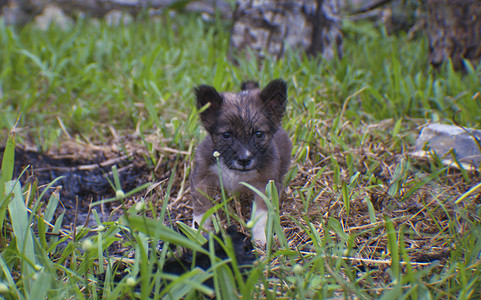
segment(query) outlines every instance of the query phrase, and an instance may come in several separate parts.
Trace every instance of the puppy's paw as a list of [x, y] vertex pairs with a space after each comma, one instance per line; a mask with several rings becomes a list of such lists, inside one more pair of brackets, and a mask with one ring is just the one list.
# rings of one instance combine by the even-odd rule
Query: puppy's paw
[[253, 228], [253, 241], [256, 247], [256, 248], [265, 249], [266, 247], [266, 239], [265, 228], [257, 226]]

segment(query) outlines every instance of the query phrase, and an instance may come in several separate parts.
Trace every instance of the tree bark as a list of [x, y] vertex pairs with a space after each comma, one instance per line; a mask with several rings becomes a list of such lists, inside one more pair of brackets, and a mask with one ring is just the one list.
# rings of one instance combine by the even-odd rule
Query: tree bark
[[258, 58], [262, 58], [268, 54], [280, 59], [284, 55], [286, 48], [301, 49], [311, 55], [321, 55], [328, 60], [338, 56], [342, 56], [342, 39], [338, 14], [337, 2], [333, 0], [249, 0], [238, 2], [234, 15], [234, 19], [230, 42], [230, 56], [254, 54]]
[[477, 0], [429, 0], [426, 2], [428, 15], [427, 19], [430, 50], [430, 63], [436, 67], [451, 59], [454, 69], [458, 70], [463, 69], [463, 59], [468, 59], [475, 65], [479, 63], [481, 56], [481, 1]]

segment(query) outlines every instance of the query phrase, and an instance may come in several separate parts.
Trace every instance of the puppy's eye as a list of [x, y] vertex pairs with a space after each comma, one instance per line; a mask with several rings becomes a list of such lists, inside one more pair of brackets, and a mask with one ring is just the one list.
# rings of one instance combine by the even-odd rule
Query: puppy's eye
[[259, 138], [259, 139], [264, 137], [265, 135], [265, 133], [261, 131], [256, 131], [255, 134], [256, 137]]
[[223, 139], [227, 140], [231, 139], [232, 135], [230, 132], [223, 132], [225, 133], [221, 133], [221, 135]]

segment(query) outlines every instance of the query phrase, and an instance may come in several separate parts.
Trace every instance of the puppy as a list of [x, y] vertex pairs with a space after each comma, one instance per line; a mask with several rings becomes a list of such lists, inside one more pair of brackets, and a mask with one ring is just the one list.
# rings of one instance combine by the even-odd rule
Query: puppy
[[[287, 97], [287, 86], [285, 81], [278, 79], [271, 82], [261, 90], [255, 82], [248, 81], [241, 86], [243, 90], [239, 93], [218, 93], [215, 88], [207, 85], [198, 86], [195, 90], [197, 108], [201, 109], [208, 104], [207, 108], [200, 113], [201, 123], [208, 133], [207, 137], [200, 143], [196, 150], [193, 171], [191, 175], [191, 192], [193, 204], [193, 225], [202, 225], [206, 230], [212, 230], [210, 217], [201, 224], [202, 219], [206, 211], [212, 207], [212, 198], [219, 192], [221, 185], [219, 178], [221, 178], [223, 188], [228, 192], [236, 192], [253, 194], [251, 190], [239, 183], [245, 181], [263, 192], [270, 179], [274, 181], [280, 196], [283, 179], [290, 165], [292, 145], [287, 133], [281, 126], [282, 119], [286, 109]], [[254, 200], [257, 206], [255, 217], [256, 222], [253, 228], [253, 238], [259, 245], [265, 245], [266, 241], [265, 229], [267, 218], [267, 207], [261, 197], [254, 195]], [[220, 166], [217, 165], [217, 158]]]

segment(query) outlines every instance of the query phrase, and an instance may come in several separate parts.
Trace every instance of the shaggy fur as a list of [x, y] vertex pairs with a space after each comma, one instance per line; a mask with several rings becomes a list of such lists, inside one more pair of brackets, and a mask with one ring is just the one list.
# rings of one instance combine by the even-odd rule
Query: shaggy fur
[[[212, 207], [212, 198], [220, 188], [218, 168], [213, 152], [218, 152], [222, 182], [223, 187], [229, 192], [253, 193], [239, 182], [247, 182], [263, 192], [267, 183], [272, 179], [275, 183], [280, 194], [283, 178], [288, 169], [291, 157], [292, 144], [286, 132], [281, 126], [282, 119], [286, 108], [287, 98], [287, 84], [282, 80], [278, 79], [271, 82], [264, 88], [260, 90], [255, 82], [247, 82], [243, 84], [243, 90], [239, 93], [218, 93], [212, 86], [202, 85], [195, 89], [198, 110], [208, 105], [200, 114], [201, 122], [209, 134], [200, 144], [196, 151], [193, 172], [191, 178], [191, 190], [193, 202], [194, 214], [193, 220], [194, 226], [201, 223], [205, 212]], [[267, 207], [262, 198], [254, 196], [257, 207], [256, 216], [257, 222], [253, 230], [254, 239], [261, 244], [266, 244], [265, 227], [267, 219]], [[208, 217], [202, 225], [207, 230], [211, 230], [211, 221]]]

